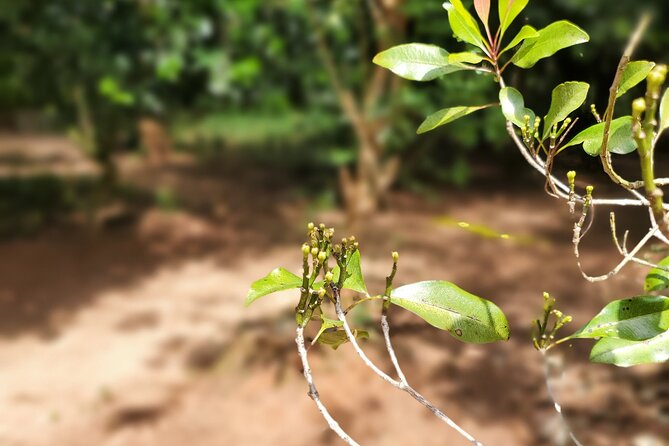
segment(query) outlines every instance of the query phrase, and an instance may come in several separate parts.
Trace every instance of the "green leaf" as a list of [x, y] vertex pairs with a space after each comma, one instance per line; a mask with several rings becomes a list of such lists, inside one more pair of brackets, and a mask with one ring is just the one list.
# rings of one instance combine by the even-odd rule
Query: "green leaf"
[[669, 330], [648, 340], [640, 341], [633, 341], [624, 339], [610, 338], [602, 339], [595, 344], [590, 354], [591, 362], [611, 364], [622, 367], [627, 367], [636, 365], [656, 363], [662, 363], [669, 360]]
[[329, 319], [322, 314], [320, 315], [322, 322], [321, 327], [312, 342], [313, 343], [317, 342], [320, 337], [326, 330], [330, 330], [338, 328], [343, 326], [343, 322], [339, 320]]
[[[351, 256], [347, 263], [347, 276], [343, 283], [343, 288], [351, 290], [368, 295], [368, 291], [362, 274], [360, 260], [361, 262], [360, 251], [356, 250]], [[337, 264], [332, 270], [334, 284], [338, 282], [340, 275], [340, 269]], [[323, 286], [323, 282], [320, 281], [313, 284], [313, 289], [317, 290]]]
[[[663, 269], [655, 267], [650, 270], [646, 276], [644, 284], [644, 290], [647, 292], [659, 291], [664, 289], [669, 288], [669, 272]], [[669, 257], [666, 257], [657, 264], [660, 266], [669, 267]]]
[[444, 3], [443, 6], [448, 12], [449, 22], [453, 32], [457, 38], [480, 48], [486, 50], [483, 37], [477, 23], [473, 17], [464, 6], [460, 0], [451, 0], [451, 2]]
[[538, 36], [533, 38], [526, 39], [521, 47], [515, 54], [512, 59], [512, 63], [517, 66], [523, 68], [531, 68], [540, 60], [551, 56], [562, 49], [589, 41], [589, 37], [587, 33], [577, 26], [567, 21], [558, 21], [538, 31]]
[[[632, 120], [631, 116], [624, 116], [611, 121], [609, 136], [608, 150], [613, 153], [620, 154], [625, 154], [633, 152], [636, 148], [636, 144], [633, 138], [632, 131]], [[599, 156], [603, 139], [605, 123], [603, 122], [594, 125], [582, 131], [566, 144], [559, 149], [558, 153], [570, 146], [578, 145], [582, 144], [585, 152], [592, 156]]]
[[[361, 270], [361, 262], [360, 251], [356, 250], [351, 256], [347, 263], [347, 276], [343, 284], [343, 288], [359, 292], [367, 295], [368, 293]], [[335, 281], [339, 279], [339, 274], [333, 273], [335, 277]]]
[[669, 298], [662, 296], [639, 296], [633, 298], [618, 300], [609, 303], [602, 309], [600, 313], [569, 338], [617, 338], [635, 341], [640, 341], [648, 339], [669, 330]]
[[660, 121], [658, 131], [660, 133], [669, 127], [669, 89], [666, 89], [661, 101], [659, 114], [660, 116]]
[[473, 295], [451, 283], [446, 281], [426, 281], [403, 286], [392, 290], [390, 302], [414, 313], [435, 327], [449, 331], [454, 337], [465, 342], [476, 343], [487, 343], [502, 340], [509, 340], [509, 328], [507, 320], [503, 312], [493, 303]]
[[524, 9], [530, 0], [498, 0], [498, 8], [501, 32], [502, 36], [515, 19]]
[[489, 20], [490, 6], [490, 0], [474, 0], [474, 6], [478, 16], [487, 28], [487, 26]]
[[479, 110], [492, 106], [492, 104], [479, 106], [460, 106], [442, 109], [434, 113], [427, 117], [417, 130], [417, 134], [425, 133], [438, 127], [454, 121]]
[[535, 38], [539, 36], [539, 34], [536, 29], [528, 25], [523, 26], [519, 32], [512, 40], [500, 53], [500, 55], [511, 49], [515, 47], [525, 40], [531, 38]]
[[469, 64], [477, 64], [483, 61], [484, 56], [476, 53], [470, 52], [461, 52], [459, 53], [451, 53], [448, 57], [449, 63], [454, 64], [460, 64], [464, 63]]
[[[342, 329], [337, 330], [327, 330], [322, 333], [318, 338], [317, 342], [321, 344], [326, 345], [336, 350], [340, 346], [348, 342], [349, 342], [346, 332]], [[353, 329], [353, 334], [356, 339], [369, 339], [369, 332], [361, 330]]]
[[266, 276], [254, 282], [249, 290], [245, 301], [245, 305], [248, 306], [256, 300], [262, 297], [275, 292], [296, 288], [300, 288], [302, 284], [302, 278], [283, 268], [276, 268]]
[[449, 53], [438, 46], [418, 43], [412, 43], [395, 46], [390, 48], [377, 54], [373, 60], [374, 63], [390, 70], [397, 75], [406, 79], [417, 81], [429, 81], [453, 72], [463, 70], [468, 68], [466, 66], [449, 62]]
[[544, 128], [543, 139], [546, 139], [550, 133], [553, 125], [565, 120], [570, 114], [581, 106], [585, 102], [589, 88], [589, 84], [582, 82], [572, 82], [563, 83], [557, 86], [552, 92], [551, 104], [547, 115], [544, 120]]
[[646, 79], [647, 76], [656, 64], [648, 61], [634, 61], [627, 64], [622, 74], [621, 79], [616, 97], [618, 98], [622, 96], [630, 89]]
[[512, 122], [515, 125], [521, 128], [525, 127], [525, 116], [529, 116], [530, 120], [530, 125], [534, 125], [535, 115], [533, 111], [524, 106], [524, 100], [522, 95], [519, 91], [512, 87], [506, 87], [500, 90], [499, 97], [502, 111], [507, 120]]

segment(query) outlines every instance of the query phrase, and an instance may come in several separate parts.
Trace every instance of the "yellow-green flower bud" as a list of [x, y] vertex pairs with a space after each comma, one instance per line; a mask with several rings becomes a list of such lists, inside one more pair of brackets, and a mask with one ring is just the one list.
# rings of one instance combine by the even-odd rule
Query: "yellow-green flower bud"
[[575, 181], [576, 176], [576, 172], [572, 170], [572, 171], [567, 172], [567, 178], [570, 185], [574, 183]]
[[392, 252], [392, 257], [394, 262], [397, 263], [399, 258], [399, 253], [397, 251], [393, 251], [395, 252]]
[[330, 271], [325, 274], [325, 282], [332, 282], [334, 277], [332, 272]]
[[317, 257], [318, 261], [318, 263], [323, 263], [325, 260], [327, 256], [326, 252], [322, 251], [320, 252], [319, 252]]
[[320, 250], [316, 247], [315, 247], [311, 249], [311, 253], [314, 257], [318, 255], [319, 251]]
[[313, 230], [315, 226], [313, 222], [309, 222], [307, 226], [308, 230]]
[[586, 196], [587, 196], [591, 197], [594, 190], [594, 186], [590, 185], [589, 184], [586, 188]]
[[639, 119], [641, 115], [645, 112], [646, 108], [646, 101], [642, 98], [638, 98], [633, 101], [632, 106], [632, 112], [633, 116], [635, 119]]
[[343, 245], [347, 245], [348, 243], [348, 239], [346, 238], [342, 238], [342, 243]]
[[326, 294], [326, 290], [323, 288], [322, 288], [318, 290], [318, 296], [320, 299], [324, 298], [325, 294]]
[[301, 249], [302, 249], [303, 254], [305, 257], [309, 255], [310, 249], [309, 245], [305, 244], [303, 244]]
[[325, 229], [325, 225], [324, 223], [320, 223], [319, 225], [319, 229], [321, 229], [321, 230]]
[[649, 74], [647, 78], [648, 88], [651, 92], [660, 94], [658, 93], [662, 85], [665, 82], [667, 73], [667, 67], [664, 65], [657, 65]]

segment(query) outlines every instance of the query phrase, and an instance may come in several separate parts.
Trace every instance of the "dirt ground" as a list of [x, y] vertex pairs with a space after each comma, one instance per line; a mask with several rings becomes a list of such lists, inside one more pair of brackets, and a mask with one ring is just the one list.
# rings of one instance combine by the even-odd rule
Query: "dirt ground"
[[[307, 394], [295, 348], [291, 311], [297, 297], [289, 292], [267, 297], [246, 309], [242, 304], [250, 283], [280, 265], [298, 272], [304, 224], [313, 219], [340, 228], [344, 218], [338, 211], [315, 211], [283, 180], [257, 172], [212, 166], [205, 170], [184, 159], [156, 172], [130, 157], [121, 164], [124, 177], [138, 188], [169, 187], [178, 194], [180, 208], [170, 212], [152, 209], [129, 212], [96, 229], [63, 223], [33, 237], [2, 242], [0, 253], [0, 446], [110, 446], [335, 445], [341, 443], [327, 428]], [[512, 333], [511, 341], [484, 346], [465, 345], [398, 308], [391, 311], [392, 335], [409, 382], [487, 446], [533, 446], [570, 444], [544, 386], [542, 356], [531, 347], [530, 324], [541, 310], [543, 290], [557, 296], [560, 308], [575, 317], [574, 330], [610, 300], [640, 293], [644, 269], [633, 265], [609, 281], [592, 285], [581, 278], [572, 253], [569, 215], [565, 207], [543, 194], [540, 177], [530, 176], [523, 188], [501, 176], [476, 192], [441, 190], [436, 200], [395, 192], [386, 211], [365, 222], [357, 233], [363, 252], [363, 267], [371, 289], [382, 287], [392, 249], [402, 253], [396, 284], [442, 278], [497, 303], [509, 317]], [[583, 341], [555, 349], [549, 359], [557, 397], [575, 434], [587, 446], [665, 446], [669, 444], [669, 370], [666, 365], [621, 369], [586, 362], [591, 342]], [[396, 391], [366, 369], [348, 345], [334, 352], [317, 346], [309, 352], [321, 397], [345, 429], [364, 446], [469, 444], [403, 393]], [[618, 259], [607, 232], [606, 210], [600, 210], [591, 237], [583, 246], [585, 269], [604, 274]], [[378, 331], [378, 307], [372, 303], [354, 318], [372, 332], [363, 346], [382, 367], [391, 371]], [[509, 240], [481, 237], [447, 221], [466, 221], [512, 235]], [[641, 233], [643, 216], [633, 214], [619, 221], [635, 226], [633, 236]]]

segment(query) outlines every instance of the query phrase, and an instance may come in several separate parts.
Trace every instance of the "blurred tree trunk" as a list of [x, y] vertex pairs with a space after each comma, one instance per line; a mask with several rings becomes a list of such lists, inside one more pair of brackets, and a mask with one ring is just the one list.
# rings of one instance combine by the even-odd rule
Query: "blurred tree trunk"
[[171, 139], [163, 123], [154, 118], [145, 116], [139, 119], [138, 124], [138, 130], [142, 147], [146, 150], [149, 164], [156, 167], [161, 167], [165, 165], [169, 159], [172, 149]]
[[[342, 110], [353, 129], [358, 145], [355, 173], [350, 167], [340, 167], [339, 176], [340, 189], [350, 225], [354, 225], [363, 218], [378, 210], [397, 176], [400, 160], [395, 156], [388, 156], [379, 136], [379, 130], [388, 125], [393, 113], [377, 113], [382, 100], [395, 97], [401, 82], [399, 78], [390, 75], [389, 71], [374, 65], [371, 71], [367, 69], [360, 93], [356, 94], [353, 88], [343, 84], [336, 62], [321, 26], [317, 22], [312, 0], [307, 0], [309, 13], [316, 36], [318, 51], [326, 69], [331, 83], [337, 95]], [[361, 42], [375, 42], [376, 47], [372, 49], [376, 52], [391, 46], [405, 34], [406, 20], [401, 10], [404, 0], [369, 0], [359, 4], [367, 6], [373, 27], [370, 32], [366, 26], [361, 26], [362, 31], [374, 35], [363, 35]], [[369, 49], [362, 43], [361, 57], [367, 57]], [[368, 67], [371, 65], [371, 60], [361, 65]]]
[[85, 89], [82, 85], [77, 85], [73, 90], [72, 94], [77, 116], [77, 123], [81, 141], [87, 154], [94, 155], [96, 151], [96, 131], [93, 116], [92, 116], [88, 99]]

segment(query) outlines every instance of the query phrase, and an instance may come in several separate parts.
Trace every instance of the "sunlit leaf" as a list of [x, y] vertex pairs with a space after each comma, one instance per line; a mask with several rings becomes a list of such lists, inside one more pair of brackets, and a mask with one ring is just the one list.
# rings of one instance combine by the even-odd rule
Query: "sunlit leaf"
[[573, 338], [617, 338], [636, 341], [649, 339], [668, 330], [669, 326], [669, 298], [662, 296], [641, 296], [632, 298], [613, 301], [605, 306], [600, 313], [574, 334], [569, 337]]
[[490, 0], [474, 0], [474, 6], [478, 16], [487, 28], [487, 26], [489, 20], [490, 6]]
[[458, 53], [450, 53], [448, 59], [450, 64], [463, 64], [461, 63], [470, 64], [477, 64], [483, 61], [484, 56], [476, 53], [470, 52], [462, 52]]
[[[655, 267], [650, 270], [646, 276], [644, 284], [644, 290], [647, 292], [659, 291], [664, 289], [669, 288], [669, 272], [663, 269]], [[669, 257], [666, 257], [658, 263], [658, 266], [669, 267]]]
[[249, 305], [258, 299], [269, 294], [280, 291], [297, 288], [300, 288], [302, 284], [302, 279], [284, 268], [276, 268], [266, 276], [256, 281], [252, 284], [245, 300], [245, 305]]
[[[636, 148], [636, 144], [633, 138], [632, 131], [632, 120], [631, 116], [624, 116], [611, 121], [609, 135], [608, 150], [613, 153], [620, 154], [625, 154], [633, 152]], [[582, 144], [585, 152], [592, 156], [599, 156], [601, 148], [605, 126], [604, 122], [594, 125], [582, 131], [567, 143], [560, 148], [559, 152], [571, 146]]]
[[472, 294], [447, 281], [426, 281], [403, 286], [393, 290], [391, 294], [391, 302], [414, 313], [430, 324], [440, 329], [447, 330], [456, 338], [465, 342], [476, 343], [487, 343], [502, 340], [509, 340], [509, 328], [507, 320], [504, 314], [495, 304]]
[[464, 6], [460, 0], [451, 0], [451, 2], [444, 3], [443, 7], [448, 11], [449, 23], [455, 36], [464, 41], [485, 50], [485, 46], [483, 37], [476, 21]]
[[501, 32], [503, 34], [515, 19], [524, 9], [530, 0], [498, 0], [498, 8]]
[[519, 32], [512, 40], [500, 53], [500, 55], [511, 49], [515, 47], [525, 40], [531, 38], [535, 38], [539, 36], [539, 34], [536, 29], [528, 25], [524, 25]]
[[616, 97], [620, 97], [626, 93], [630, 89], [646, 79], [647, 76], [656, 64], [648, 61], [634, 61], [627, 64], [622, 74], [621, 79]]
[[519, 91], [512, 87], [505, 87], [500, 90], [499, 97], [502, 111], [507, 120], [511, 121], [515, 125], [521, 128], [525, 127], [525, 116], [529, 117], [530, 125], [534, 125], [535, 115], [533, 111], [524, 106], [524, 100], [522, 95]]
[[567, 21], [558, 21], [538, 31], [538, 36], [533, 38], [526, 39], [523, 44], [515, 54], [512, 59], [512, 63], [521, 68], [530, 68], [543, 58], [550, 57], [558, 51], [562, 49], [589, 41], [589, 37], [587, 33], [577, 26]]
[[[347, 261], [347, 276], [343, 284], [343, 288], [350, 289], [361, 293], [368, 294], [362, 273], [361, 266], [360, 251], [356, 250]], [[335, 280], [338, 280], [340, 274], [335, 274]]]
[[428, 81], [453, 72], [467, 69], [467, 67], [456, 63], [449, 62], [449, 53], [438, 46], [418, 43], [412, 43], [395, 46], [379, 53], [374, 57], [373, 62], [378, 65], [388, 69], [400, 76], [407, 79], [417, 81]]
[[[317, 341], [318, 343], [329, 346], [335, 350], [342, 345], [348, 342], [350, 342], [344, 329], [340, 329], [336, 330], [327, 330], [322, 333], [319, 337]], [[353, 334], [356, 339], [365, 339], [369, 338], [369, 333], [366, 331], [354, 329]]]
[[658, 133], [660, 133], [669, 127], [669, 89], [666, 89], [661, 101], [660, 106], [660, 121], [658, 129]]
[[[360, 261], [360, 251], [356, 250], [347, 261], [347, 276], [343, 283], [343, 288], [352, 290], [364, 294], [368, 294], [362, 273]], [[338, 282], [340, 275], [340, 269], [337, 264], [332, 270], [334, 283]], [[313, 289], [318, 289], [323, 286], [323, 282], [320, 281], [313, 284]]]
[[334, 319], [330, 319], [321, 314], [320, 316], [322, 321], [321, 326], [312, 343], [317, 342], [321, 335], [327, 330], [334, 331], [332, 330], [343, 326], [343, 322], [339, 320]]
[[479, 106], [460, 106], [442, 109], [427, 117], [417, 130], [418, 135], [424, 133], [451, 122], [477, 111], [492, 106], [492, 104]]
[[580, 107], [585, 102], [589, 88], [589, 84], [582, 82], [566, 82], [559, 85], [553, 90], [550, 108], [544, 120], [544, 125], [543, 140], [550, 134], [553, 125], [563, 121], [574, 111]]
[[590, 361], [598, 363], [603, 363], [616, 365], [622, 367], [628, 367], [636, 365], [656, 363], [661, 363], [669, 361], [669, 330], [650, 339], [643, 341], [633, 341], [624, 339], [610, 338], [606, 338], [602, 339], [595, 344], [590, 354]]

